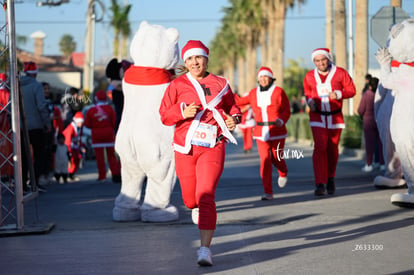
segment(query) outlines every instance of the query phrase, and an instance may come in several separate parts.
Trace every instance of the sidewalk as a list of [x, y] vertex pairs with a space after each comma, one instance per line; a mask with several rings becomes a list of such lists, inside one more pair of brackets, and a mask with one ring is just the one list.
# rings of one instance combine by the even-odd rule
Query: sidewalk
[[[275, 187], [275, 199], [271, 201], [260, 201], [263, 191], [259, 174], [259, 160], [256, 147], [252, 148], [254, 153], [244, 155], [242, 146], [228, 145], [225, 169], [217, 190], [218, 224], [212, 246], [214, 266], [210, 267], [199, 267], [196, 263], [196, 250], [199, 244], [199, 230], [191, 221], [191, 212], [182, 203], [179, 185], [175, 187], [171, 200], [180, 210], [180, 221], [166, 224], [136, 223], [116, 223], [112, 221], [112, 208], [121, 186], [110, 182], [102, 184], [96, 183], [95, 161], [88, 161], [79, 174], [80, 182], [64, 185], [48, 185], [48, 193], [41, 194], [38, 200], [39, 216], [42, 223], [54, 222], [55, 226], [48, 234], [5, 237], [0, 238], [1, 255], [0, 260], [0, 274], [175, 274], [179, 275], [212, 274], [414, 274], [414, 264], [412, 257], [414, 253], [414, 210], [395, 207], [390, 202], [391, 194], [406, 190], [378, 190], [373, 187], [372, 181], [376, 174], [360, 172], [364, 162], [357, 156], [340, 155], [336, 181], [337, 189], [336, 195], [319, 198], [314, 198], [313, 171], [311, 158], [312, 150], [309, 144], [297, 144], [288, 142], [284, 148], [299, 159], [288, 159], [289, 179], [288, 185], [283, 189]], [[27, 205], [25, 222], [32, 220], [35, 215], [32, 205]]]

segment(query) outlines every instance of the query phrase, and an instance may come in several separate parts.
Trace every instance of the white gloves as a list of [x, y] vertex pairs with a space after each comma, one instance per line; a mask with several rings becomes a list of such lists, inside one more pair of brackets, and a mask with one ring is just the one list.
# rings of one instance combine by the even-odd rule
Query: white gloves
[[376, 58], [378, 62], [381, 66], [384, 65], [389, 65], [392, 59], [392, 57], [388, 49], [389, 48], [380, 48], [375, 55]]

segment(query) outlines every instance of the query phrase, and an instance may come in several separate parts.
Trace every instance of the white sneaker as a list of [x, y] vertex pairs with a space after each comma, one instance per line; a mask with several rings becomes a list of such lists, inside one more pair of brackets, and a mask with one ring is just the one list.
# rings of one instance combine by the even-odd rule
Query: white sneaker
[[280, 177], [279, 175], [278, 181], [278, 185], [280, 188], [284, 188], [286, 186], [288, 179], [287, 175], [286, 177]]
[[192, 210], [192, 220], [194, 224], [198, 224], [199, 216], [199, 208], [195, 208], [193, 209]]
[[362, 168], [360, 169], [364, 172], [372, 172], [373, 170], [373, 166], [371, 165], [367, 165], [367, 164]]
[[209, 248], [207, 247], [200, 247], [197, 252], [198, 257], [197, 262], [200, 266], [212, 266], [212, 254]]

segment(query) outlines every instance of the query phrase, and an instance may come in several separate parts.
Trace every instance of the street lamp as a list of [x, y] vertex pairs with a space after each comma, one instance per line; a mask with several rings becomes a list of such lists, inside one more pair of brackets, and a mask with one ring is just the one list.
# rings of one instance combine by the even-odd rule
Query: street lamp
[[53, 0], [48, 0], [46, 1], [38, 1], [37, 4], [38, 7], [45, 6], [58, 6], [65, 3], [69, 3], [69, 0], [64, 0], [56, 1], [56, 2]]

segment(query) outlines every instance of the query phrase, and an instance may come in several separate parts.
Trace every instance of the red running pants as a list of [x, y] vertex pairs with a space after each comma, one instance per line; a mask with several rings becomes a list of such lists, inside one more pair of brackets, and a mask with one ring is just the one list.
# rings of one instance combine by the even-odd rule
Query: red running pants
[[312, 158], [313, 164], [314, 173], [315, 181], [315, 185], [320, 184], [325, 184], [328, 182], [328, 178], [334, 178], [336, 173], [336, 168], [338, 160], [339, 155], [338, 148], [340, 137], [342, 129], [330, 129], [318, 127], [311, 127], [314, 141], [314, 149]]
[[264, 193], [269, 194], [273, 194], [272, 181], [272, 165], [274, 165], [277, 169], [280, 177], [286, 177], [288, 172], [287, 167], [285, 161], [283, 157], [283, 151], [285, 143], [285, 139], [280, 139], [265, 141], [263, 141], [256, 139], [260, 160], [260, 173], [264, 189]]
[[182, 193], [182, 197], [185, 205], [191, 209], [199, 207], [199, 217], [198, 228], [202, 230], [212, 230], [216, 229], [217, 216], [215, 200], [215, 193], [218, 182], [222, 174], [224, 168], [225, 150], [225, 144], [222, 140], [214, 148], [210, 148], [193, 145], [189, 154], [183, 154], [175, 151], [175, 163], [177, 176], [179, 180]]

